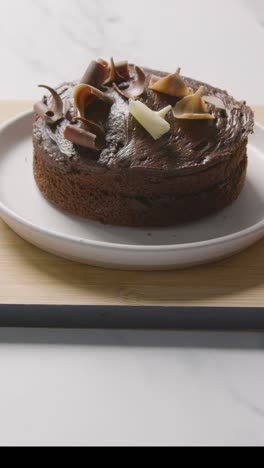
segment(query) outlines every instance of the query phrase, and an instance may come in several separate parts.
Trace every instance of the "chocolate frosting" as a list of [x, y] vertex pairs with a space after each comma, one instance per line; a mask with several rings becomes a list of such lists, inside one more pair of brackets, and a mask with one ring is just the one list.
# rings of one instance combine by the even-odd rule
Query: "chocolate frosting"
[[[247, 141], [248, 135], [253, 132], [254, 119], [252, 110], [243, 102], [239, 102], [229, 96], [227, 92], [189, 78], [185, 78], [187, 86], [196, 91], [203, 85], [205, 96], [215, 96], [223, 101], [228, 113], [209, 104], [210, 111], [215, 118], [211, 121], [184, 121], [176, 120], [171, 113], [166, 117], [171, 126], [171, 131], [156, 141], [143, 129], [129, 113], [128, 109], [129, 101], [120, 95], [112, 88], [101, 89], [114, 99], [114, 105], [106, 112], [100, 109], [100, 105], [88, 111], [93, 113], [93, 120], [96, 116], [98, 124], [104, 124], [106, 131], [106, 146], [100, 153], [76, 146], [68, 142], [63, 141], [63, 131], [68, 122], [64, 121], [55, 128], [48, 130], [43, 120], [39, 118], [36, 123], [34, 131], [38, 132], [50, 156], [50, 163], [58, 165], [66, 171], [84, 171], [135, 170], [153, 172], [162, 172], [177, 175], [185, 175], [203, 171], [231, 157], [240, 146]], [[153, 110], [158, 111], [169, 105], [175, 106], [179, 99], [150, 90], [148, 86], [152, 75], [163, 77], [166, 73], [144, 69], [147, 79], [145, 92], [138, 99]], [[79, 82], [65, 83], [57, 89], [63, 99], [71, 99], [74, 88]], [[134, 75], [134, 67], [130, 66], [132, 79]]]

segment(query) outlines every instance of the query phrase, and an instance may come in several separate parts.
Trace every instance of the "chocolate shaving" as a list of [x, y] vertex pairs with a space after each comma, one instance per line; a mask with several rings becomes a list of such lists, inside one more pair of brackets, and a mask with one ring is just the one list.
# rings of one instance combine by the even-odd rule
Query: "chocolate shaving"
[[123, 80], [129, 80], [130, 78], [130, 74], [129, 65], [127, 61], [120, 61], [115, 65], [118, 75], [120, 75]]
[[224, 110], [226, 110], [226, 108], [223, 102], [220, 98], [218, 98], [215, 96], [204, 96], [203, 99], [205, 102], [214, 106], [217, 108]]
[[63, 101], [59, 94], [52, 88], [48, 86], [44, 85], [39, 85], [40, 88], [46, 89], [50, 92], [52, 96], [52, 100], [49, 106], [48, 101], [46, 97], [44, 102], [44, 100], [35, 104], [34, 106], [34, 110], [39, 116], [43, 118], [48, 125], [54, 125], [59, 122], [63, 119]]
[[88, 148], [95, 151], [100, 151], [102, 148], [99, 142], [98, 143], [98, 138], [96, 135], [89, 132], [79, 127], [71, 125], [67, 125], [64, 131], [64, 135], [65, 139], [76, 145], [78, 145], [82, 147]]
[[136, 66], [135, 69], [137, 77], [128, 87], [127, 89], [123, 90], [114, 83], [113, 86], [116, 91], [122, 96], [128, 99], [138, 97], [144, 93], [145, 89], [146, 80], [146, 76], [144, 72], [141, 68]]
[[192, 90], [186, 86], [185, 82], [180, 75], [181, 70], [179, 67], [176, 72], [167, 76], [162, 78], [154, 76], [151, 79], [149, 88], [154, 91], [165, 94], [175, 97], [182, 98], [191, 94], [192, 94]]
[[74, 102], [76, 106], [80, 113], [81, 117], [85, 118], [85, 112], [87, 108], [91, 104], [98, 99], [99, 100], [110, 106], [113, 105], [114, 101], [112, 98], [105, 93], [90, 85], [80, 84], [75, 88], [74, 93]]
[[190, 120], [213, 120], [214, 118], [209, 112], [208, 108], [202, 97], [204, 87], [202, 85], [195, 94], [185, 97], [180, 101], [176, 105], [173, 110], [174, 117], [177, 119]]
[[224, 116], [229, 116], [230, 114], [229, 110], [226, 108], [222, 100], [219, 98], [215, 96], [206, 96], [202, 98], [205, 102], [211, 105], [212, 105], [218, 109], [220, 109], [226, 115]]
[[46, 106], [43, 102], [39, 102], [34, 105], [34, 110], [36, 114], [37, 114], [44, 119], [47, 125], [54, 125], [61, 121], [63, 118], [63, 116], [61, 116], [55, 115], [53, 111], [48, 108], [50, 107]]
[[104, 66], [104, 68], [109, 70], [109, 65], [107, 61], [101, 58], [100, 58], [96, 61], [103, 66]]
[[105, 81], [104, 81], [103, 85], [107, 85], [112, 83], [116, 81], [121, 81], [122, 79], [121, 75], [119, 75], [116, 69], [116, 67], [113, 58], [111, 58], [110, 61], [110, 70], [109, 75]]
[[55, 113], [51, 110], [49, 108], [44, 102], [40, 101], [34, 105], [34, 112], [42, 118], [43, 118], [48, 125], [53, 125], [57, 123], [58, 123], [58, 121], [62, 120], [63, 117], [61, 115], [58, 119], [58, 116], [54, 114]]
[[83, 84], [85, 84], [93, 86], [97, 88], [101, 86], [105, 79], [107, 75], [109, 68], [108, 63], [100, 59], [96, 62], [97, 61], [92, 61], [86, 71], [80, 82]]
[[39, 85], [40, 88], [43, 88], [48, 90], [51, 94], [53, 99], [52, 100], [51, 109], [54, 113], [56, 115], [60, 118], [64, 117], [63, 116], [63, 101], [59, 94], [58, 95], [57, 91], [50, 87], [46, 85]]
[[113, 84], [111, 83], [129, 80], [130, 77], [129, 68], [128, 62], [124, 61], [116, 64], [115, 63], [112, 57], [110, 60], [110, 68], [109, 75], [102, 85], [104, 85]]
[[90, 120], [85, 119], [81, 117], [78, 117], [74, 119], [74, 121], [79, 122], [81, 122], [81, 128], [90, 132], [94, 133], [99, 139], [104, 141], [105, 139], [105, 132], [104, 128], [100, 125]]

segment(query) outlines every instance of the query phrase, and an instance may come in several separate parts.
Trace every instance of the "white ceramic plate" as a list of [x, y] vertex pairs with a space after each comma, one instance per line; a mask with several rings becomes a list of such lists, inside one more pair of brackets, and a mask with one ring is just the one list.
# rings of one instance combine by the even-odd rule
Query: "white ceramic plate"
[[246, 186], [242, 194], [236, 203], [219, 214], [198, 222], [166, 229], [136, 229], [105, 226], [95, 222], [83, 220], [59, 210], [43, 198], [36, 186], [32, 172], [32, 147], [31, 136], [32, 112], [27, 112], [4, 125], [0, 130], [0, 213], [4, 221], [18, 234], [31, 243], [51, 253], [76, 261], [93, 265], [122, 269], [158, 270], [188, 267], [217, 260], [234, 254], [248, 247], [264, 236], [264, 128], [257, 125], [249, 147], [249, 168]]

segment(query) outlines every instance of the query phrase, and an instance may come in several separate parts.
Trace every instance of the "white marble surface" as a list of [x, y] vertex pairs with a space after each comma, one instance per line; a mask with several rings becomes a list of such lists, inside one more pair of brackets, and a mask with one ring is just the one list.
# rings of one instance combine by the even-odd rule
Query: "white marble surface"
[[126, 0], [46, 0], [0, 0], [0, 63], [5, 65], [1, 67], [1, 83], [0, 98], [28, 98], [40, 96], [36, 86], [40, 81], [53, 84], [80, 76], [91, 59], [96, 56], [126, 58], [137, 63], [170, 71], [181, 65], [185, 75], [191, 75], [229, 90], [236, 97], [246, 99], [252, 103], [264, 103], [264, 69], [261, 48], [264, 41], [264, 28], [261, 24], [264, 19], [263, 0], [189, 0], [186, 6], [181, 0], [133, 0], [133, 6]]
[[0, 337], [0, 443], [8, 445], [151, 445], [264, 445], [264, 380], [263, 376], [264, 356], [264, 338], [263, 334], [147, 332], [96, 331], [0, 330]]
[[[255, 445], [264, 445], [264, 334], [179, 333], [96, 331], [0, 330], [0, 445]], [[227, 88], [239, 98], [244, 98], [253, 103], [264, 104], [264, 68], [261, 48], [264, 40], [264, 15], [263, 0], [191, 0], [187, 3], [176, 0], [133, 0], [133, 9], [123, 0], [0, 0], [0, 43], [1, 81], [0, 98], [31, 98], [39, 95], [35, 85], [41, 81], [52, 84], [79, 75], [93, 56], [114, 56], [169, 70], [181, 65], [186, 73]]]

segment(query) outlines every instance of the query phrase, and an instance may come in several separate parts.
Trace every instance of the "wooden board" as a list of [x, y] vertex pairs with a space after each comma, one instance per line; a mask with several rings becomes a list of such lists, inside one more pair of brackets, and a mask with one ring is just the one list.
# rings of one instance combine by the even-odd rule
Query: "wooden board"
[[[262, 307], [264, 303], [264, 240], [245, 252], [227, 260], [218, 263], [189, 270], [157, 273], [131, 272], [114, 272], [73, 263], [48, 254], [28, 244], [11, 231], [4, 223], [0, 220], [0, 304], [26, 304], [91, 305], [122, 305], [202, 306], [235, 307], [249, 306]], [[6, 102], [0, 101], [0, 118], [1, 122], [30, 107], [33, 103], [27, 102]], [[256, 119], [264, 123], [264, 107], [256, 107]]]

